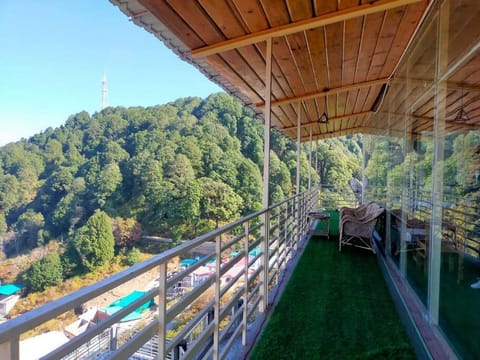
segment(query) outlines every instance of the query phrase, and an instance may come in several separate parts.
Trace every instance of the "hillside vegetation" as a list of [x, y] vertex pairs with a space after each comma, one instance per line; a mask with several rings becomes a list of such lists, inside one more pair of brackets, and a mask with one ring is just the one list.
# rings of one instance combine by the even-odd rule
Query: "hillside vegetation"
[[[96, 231], [83, 228], [94, 214], [106, 214], [112, 226], [116, 251], [132, 246], [143, 235], [163, 236], [177, 240], [191, 238], [221, 224], [261, 208], [263, 153], [263, 126], [240, 102], [221, 92], [205, 98], [183, 98], [171, 103], [152, 107], [108, 108], [91, 116], [85, 112], [72, 115], [63, 126], [55, 129], [50, 128], [30, 138], [0, 148], [0, 234], [3, 256], [11, 257], [29, 251], [54, 239], [64, 244], [67, 252], [80, 246], [89, 247], [81, 240]], [[314, 182], [331, 183], [344, 188], [352, 176], [359, 176], [359, 138], [351, 137], [321, 142], [318, 151], [318, 175], [308, 161], [306, 147], [302, 151], [301, 163], [302, 171], [301, 191], [306, 188], [309, 170]], [[294, 193], [296, 166], [296, 144], [274, 130], [271, 141], [271, 204]], [[92, 259], [81, 259], [88, 270]]]

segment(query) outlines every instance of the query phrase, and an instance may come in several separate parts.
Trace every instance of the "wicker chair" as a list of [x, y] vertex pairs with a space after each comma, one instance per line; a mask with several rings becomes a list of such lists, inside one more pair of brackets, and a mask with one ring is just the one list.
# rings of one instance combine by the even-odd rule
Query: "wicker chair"
[[345, 208], [342, 212], [341, 210], [339, 228], [339, 251], [341, 251], [342, 246], [349, 245], [372, 251], [375, 255], [375, 249], [372, 240], [374, 230], [378, 219], [384, 211], [384, 208], [372, 202], [361, 206], [353, 211], [352, 209], [345, 211]]

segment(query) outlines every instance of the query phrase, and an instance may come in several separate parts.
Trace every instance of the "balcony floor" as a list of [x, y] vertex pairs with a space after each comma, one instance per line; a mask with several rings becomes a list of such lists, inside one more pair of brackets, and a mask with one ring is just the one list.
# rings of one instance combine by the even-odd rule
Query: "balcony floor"
[[354, 248], [345, 248], [339, 253], [336, 239], [329, 240], [313, 237], [309, 242], [281, 296], [261, 336], [251, 354], [250, 359], [284, 359], [353, 358], [360, 359], [371, 358], [416, 359], [415, 353], [403, 327], [377, 264], [375, 257], [372, 253]]

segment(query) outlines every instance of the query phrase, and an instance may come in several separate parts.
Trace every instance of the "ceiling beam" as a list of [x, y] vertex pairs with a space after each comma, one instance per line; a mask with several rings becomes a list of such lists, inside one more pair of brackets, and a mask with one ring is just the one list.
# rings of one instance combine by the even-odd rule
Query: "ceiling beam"
[[352, 7], [334, 12], [276, 27], [238, 37], [214, 44], [192, 50], [192, 57], [197, 59], [208, 56], [231, 50], [244, 46], [251, 45], [258, 42], [264, 41], [268, 38], [285, 36], [293, 34], [298, 32], [305, 31], [328, 25], [379, 12], [407, 5], [421, 1], [422, 0], [380, 0], [375, 2]]
[[[378, 85], [382, 85], [388, 82], [390, 78], [385, 78], [376, 80], [368, 81], [360, 83], [343, 86], [335, 88], [327, 89], [318, 92], [306, 94], [289, 98], [272, 101], [271, 106], [279, 106], [300, 101], [303, 101], [326, 96], [345, 92], [358, 89], [370, 87]], [[264, 108], [264, 103], [259, 103], [255, 105], [259, 110]]]
[[[348, 115], [341, 116], [329, 118], [329, 123], [331, 122], [349, 118], [354, 117], [369, 115], [373, 112], [370, 111], [366, 111], [368, 112], [355, 113]], [[328, 123], [322, 123], [317, 120], [315, 121], [302, 124], [301, 123], [301, 127], [309, 127], [313, 125], [317, 125], [326, 124]], [[281, 128], [277, 128], [278, 130], [283, 131], [287, 131], [292, 130], [297, 128], [297, 125], [293, 125], [295, 126], [290, 126]]]
[[[434, 118], [432, 117], [418, 116], [414, 114], [405, 114], [391, 113], [385, 112], [385, 116], [391, 115], [392, 116], [404, 118], [406, 117], [410, 117], [415, 120], [419, 120], [425, 122], [423, 123], [433, 124], [434, 120]], [[474, 124], [469, 123], [465, 122], [455, 121], [454, 119], [450, 120], [445, 119], [445, 124], [448, 126], [460, 126], [465, 129], [468, 130], [475, 130], [479, 128], [479, 127]]]
[[[312, 138], [314, 140], [320, 140], [329, 138], [336, 137], [353, 134], [362, 132], [360, 131], [362, 127], [357, 127], [353, 128], [349, 128], [341, 130], [335, 131], [331, 131], [324, 133], [313, 135]], [[310, 140], [310, 136], [303, 136], [301, 139], [302, 143], [303, 142]]]
[[[467, 92], [469, 91], [474, 92], [480, 92], [480, 86], [474, 86], [463, 83], [448, 81], [446, 82], [447, 90], [461, 90]], [[425, 88], [433, 82], [429, 80], [415, 79], [399, 78], [393, 78], [392, 82], [396, 82], [397, 80], [402, 83], [405, 84], [409, 83], [415, 86]]]

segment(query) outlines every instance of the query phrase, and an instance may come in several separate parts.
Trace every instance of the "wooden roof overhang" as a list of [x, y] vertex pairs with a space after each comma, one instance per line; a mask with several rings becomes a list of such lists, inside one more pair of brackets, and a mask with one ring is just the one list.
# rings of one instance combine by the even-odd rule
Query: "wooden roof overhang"
[[[385, 90], [429, 6], [429, 0], [313, 0], [309, 1], [291, 0], [111, 0], [138, 25], [153, 33], [183, 59], [193, 64], [208, 77], [261, 115], [265, 104], [266, 39], [272, 38], [271, 124], [291, 138], [297, 139], [297, 112], [301, 111], [301, 140], [317, 139], [357, 133], [378, 133], [379, 126], [372, 124], [372, 112], [377, 111]], [[328, 123], [320, 123], [319, 120], [324, 112], [328, 115]]]

